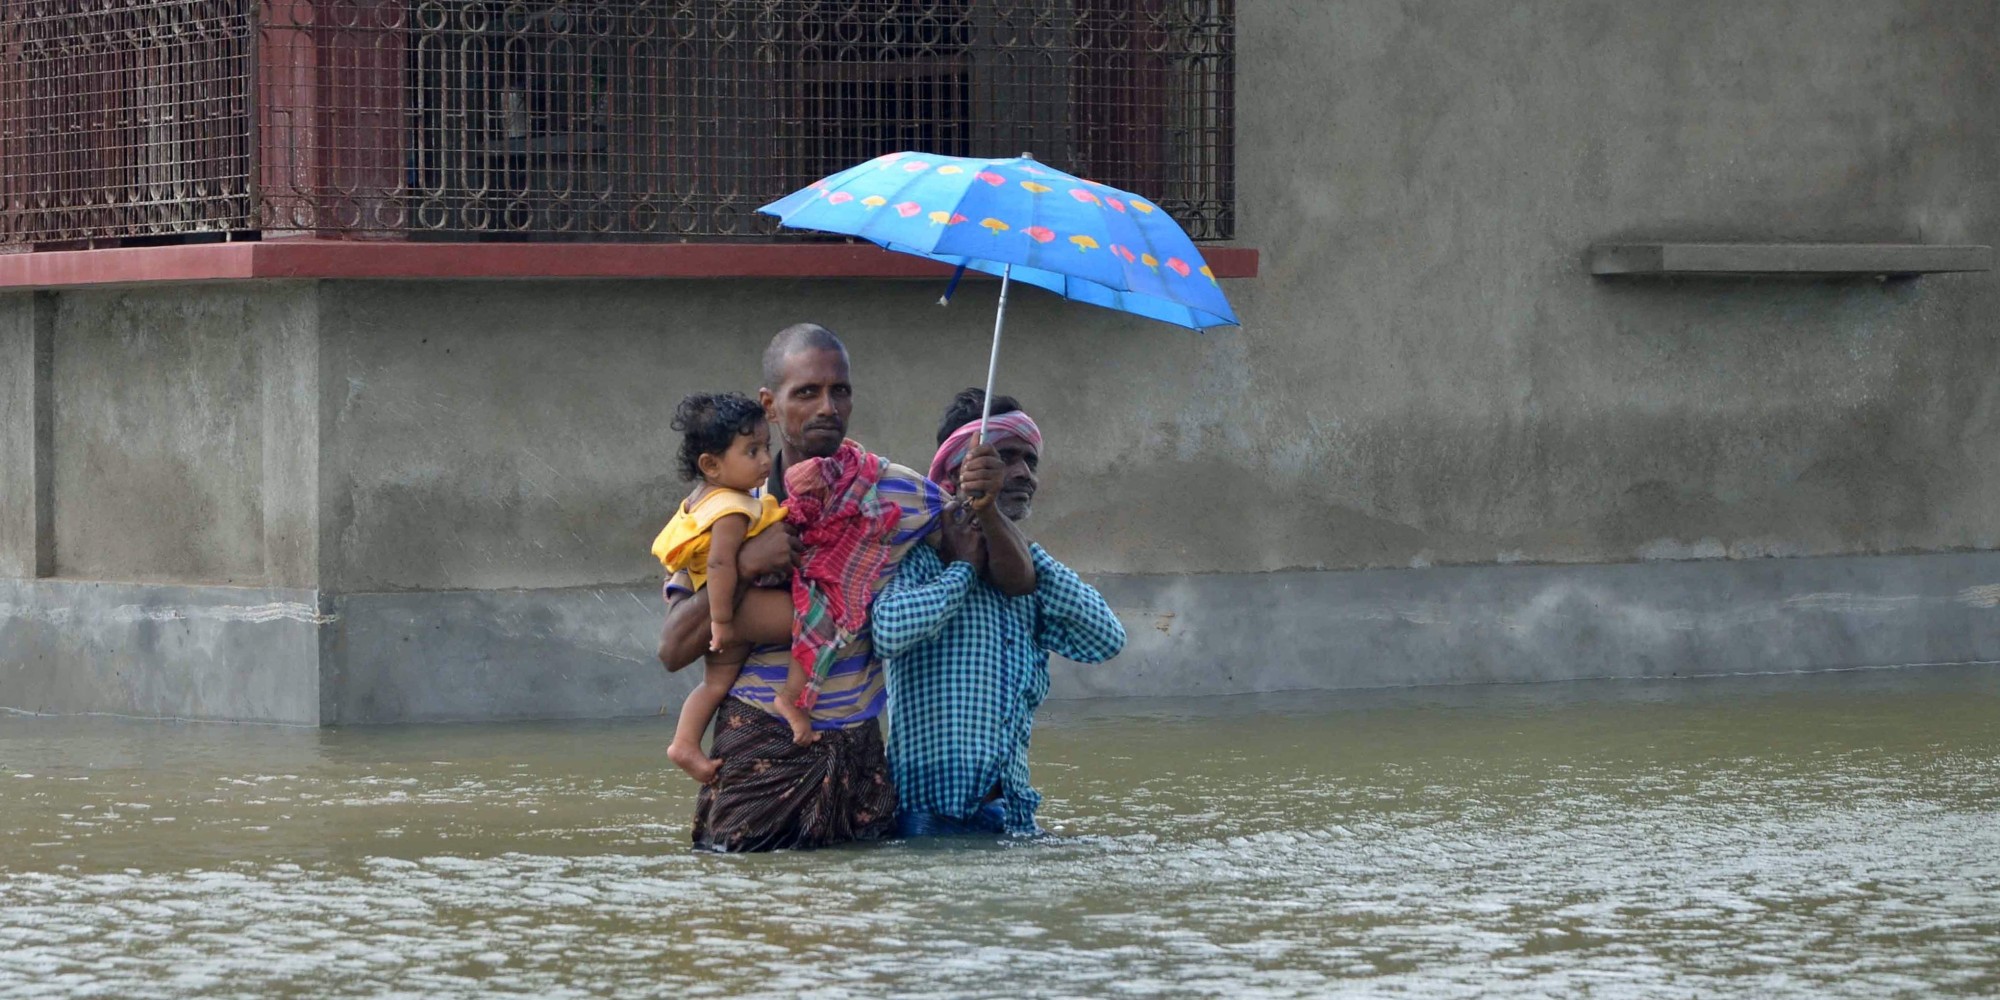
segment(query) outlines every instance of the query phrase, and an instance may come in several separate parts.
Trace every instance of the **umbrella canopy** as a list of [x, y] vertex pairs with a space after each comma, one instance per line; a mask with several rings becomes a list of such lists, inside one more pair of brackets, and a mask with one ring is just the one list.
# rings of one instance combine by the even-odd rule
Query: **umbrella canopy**
[[897, 151], [833, 175], [758, 210], [778, 217], [784, 225], [856, 236], [895, 250], [1036, 285], [1071, 299], [1195, 329], [1238, 323], [1211, 269], [1176, 221], [1146, 198], [1056, 170], [1028, 157], [985, 160]]

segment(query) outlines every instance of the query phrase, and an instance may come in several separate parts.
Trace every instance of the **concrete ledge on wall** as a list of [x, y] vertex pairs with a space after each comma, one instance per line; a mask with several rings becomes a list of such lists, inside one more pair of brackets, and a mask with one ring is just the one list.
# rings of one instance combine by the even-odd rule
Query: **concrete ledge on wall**
[[1503, 566], [1236, 575], [1114, 577], [1095, 581], [1124, 620], [1130, 637], [1125, 655], [1107, 667], [1063, 668], [1053, 675], [1052, 696], [1213, 695], [1289, 690], [1769, 673], [1941, 663], [2000, 662], [2000, 552], [1907, 556], [1653, 562], [1611, 565]]
[[1993, 251], [1990, 246], [1838, 243], [1699, 243], [1637, 242], [1594, 245], [1586, 257], [1593, 276], [1749, 275], [1775, 275], [1841, 277], [1879, 276], [1906, 277], [1939, 273], [1987, 272], [1993, 270]]
[[42, 580], [0, 579], [0, 708], [51, 714], [108, 714], [160, 718], [242, 721], [314, 725], [319, 723], [319, 635], [327, 617], [320, 612], [315, 593], [308, 590]]
[[657, 586], [357, 594], [338, 597], [329, 636], [321, 713], [325, 724], [517, 719], [600, 718], [673, 713], [702, 673], [698, 663], [670, 677], [658, 663], [655, 652], [665, 609]]
[[[1214, 696], [1280, 691], [1741, 674], [2000, 661], [2000, 552], [1909, 556], [1659, 562], [1618, 565], [1496, 566], [1345, 572], [1096, 578], [1131, 636], [1125, 655], [1107, 665], [1053, 664], [1051, 698]], [[667, 676], [652, 657], [663, 610], [654, 585], [525, 590], [356, 594], [327, 600], [305, 592], [236, 588], [0, 580], [0, 706], [33, 711], [334, 724], [670, 715], [699, 676], [698, 667]]]
[[[1664, 562], [1584, 566], [1484, 566], [1382, 571], [1095, 577], [1131, 635], [1125, 655], [1103, 666], [1052, 665], [1052, 697], [1206, 696], [1278, 691], [1804, 671], [1949, 662], [2000, 661], [2000, 552], [1914, 556]], [[695, 667], [668, 677], [652, 658], [663, 610], [655, 586], [356, 595], [336, 600], [338, 640], [328, 644], [325, 721], [356, 723], [428, 720], [671, 714], [700, 674]]]

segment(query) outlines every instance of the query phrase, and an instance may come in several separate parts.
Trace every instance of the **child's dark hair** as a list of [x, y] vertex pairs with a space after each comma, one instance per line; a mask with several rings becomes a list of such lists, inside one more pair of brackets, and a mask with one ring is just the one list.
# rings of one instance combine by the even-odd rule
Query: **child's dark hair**
[[698, 459], [705, 454], [724, 454], [739, 435], [748, 434], [766, 420], [764, 410], [758, 402], [738, 393], [694, 393], [685, 397], [677, 406], [671, 426], [683, 435], [678, 457], [682, 476], [691, 481], [703, 479]]
[[[984, 389], [973, 387], [965, 390], [957, 395], [948, 406], [937, 434], [937, 443], [941, 445], [955, 431], [966, 424], [980, 420], [985, 402]], [[992, 415], [1021, 411], [1021, 405], [1012, 396], [996, 395], [993, 401]]]

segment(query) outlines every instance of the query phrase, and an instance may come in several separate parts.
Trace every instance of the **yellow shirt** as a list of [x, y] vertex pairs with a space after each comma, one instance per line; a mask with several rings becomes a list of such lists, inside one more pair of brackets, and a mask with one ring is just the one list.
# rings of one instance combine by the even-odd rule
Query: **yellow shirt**
[[651, 549], [669, 575], [678, 572], [687, 572], [694, 590], [705, 587], [712, 526], [721, 517], [740, 514], [748, 517], [751, 523], [745, 537], [752, 537], [784, 519], [786, 511], [774, 498], [720, 488], [712, 490], [691, 508], [684, 502], [675, 516], [658, 535]]

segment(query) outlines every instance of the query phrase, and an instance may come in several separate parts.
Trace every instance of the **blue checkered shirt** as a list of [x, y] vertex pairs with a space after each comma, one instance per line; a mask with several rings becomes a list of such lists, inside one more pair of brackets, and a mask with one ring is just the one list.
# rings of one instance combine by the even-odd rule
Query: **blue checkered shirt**
[[1051, 652], [1082, 663], [1101, 663], [1119, 654], [1127, 638], [1123, 626], [1099, 593], [1037, 545], [1030, 547], [1038, 584], [1032, 594], [1010, 599], [959, 562], [946, 568], [933, 548], [919, 544], [905, 556], [895, 577], [875, 599], [871, 617], [876, 651], [888, 659], [889, 760], [903, 810], [965, 819], [974, 815], [997, 787], [1008, 833], [1033, 834], [1040, 797], [1029, 784], [1028, 751], [1034, 713], [1049, 689], [1048, 661]]

